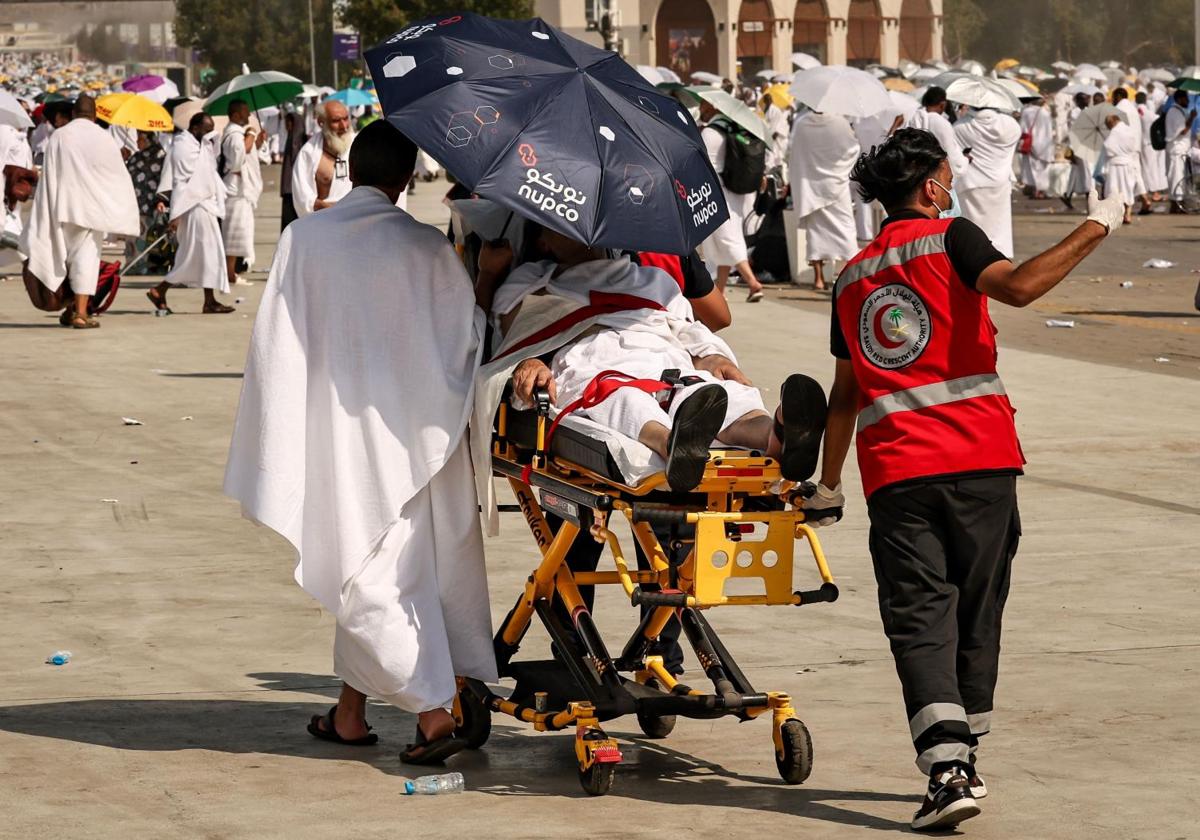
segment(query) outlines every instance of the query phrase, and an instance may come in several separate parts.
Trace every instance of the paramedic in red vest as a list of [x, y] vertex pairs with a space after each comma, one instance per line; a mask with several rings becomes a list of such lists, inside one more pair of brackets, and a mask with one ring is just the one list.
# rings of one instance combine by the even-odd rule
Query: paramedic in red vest
[[1002, 613], [1020, 532], [1015, 483], [1024, 463], [1014, 424], [1014, 412], [996, 370], [995, 331], [988, 314], [988, 298], [1022, 307], [1045, 295], [1122, 223], [1123, 211], [1119, 196], [1099, 202], [1091, 193], [1088, 219], [1056, 246], [1016, 266], [1002, 255], [971, 220], [951, 217], [953, 178], [947, 156], [931, 133], [905, 128], [858, 162], [851, 177], [865, 201], [880, 200], [888, 214], [876, 239], [846, 265], [835, 286], [831, 341], [837, 371], [830, 399], [821, 482], [810, 509], [840, 507], [842, 467], [857, 428], [857, 452], [871, 526], [869, 541], [883, 622], [901, 682], [919, 769], [930, 778], [926, 796], [911, 825], [917, 829], [943, 829], [979, 813], [978, 799], [987, 794], [973, 762], [979, 737], [989, 731], [997, 673]]

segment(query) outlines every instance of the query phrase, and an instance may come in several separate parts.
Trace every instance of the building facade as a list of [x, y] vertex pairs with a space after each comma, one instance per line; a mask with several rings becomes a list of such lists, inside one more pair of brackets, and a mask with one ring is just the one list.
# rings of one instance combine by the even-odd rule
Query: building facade
[[943, 0], [607, 0], [537, 0], [534, 11], [548, 22], [599, 46], [603, 43], [598, 20], [602, 6], [616, 11], [616, 25], [610, 38], [631, 63], [671, 67], [685, 79], [692, 71], [709, 71], [727, 78], [752, 75], [762, 69], [792, 70], [791, 53], [806, 52], [826, 63], [862, 66], [873, 63], [895, 66], [902, 58], [920, 62], [942, 58], [943, 31], [942, 16]]

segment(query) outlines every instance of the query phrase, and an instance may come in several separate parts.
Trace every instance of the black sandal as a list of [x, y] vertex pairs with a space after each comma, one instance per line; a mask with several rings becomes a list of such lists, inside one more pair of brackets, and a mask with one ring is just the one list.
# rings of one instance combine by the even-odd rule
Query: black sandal
[[[408, 744], [404, 752], [400, 753], [401, 762], [414, 765], [427, 765], [442, 764], [444, 760], [461, 751], [467, 747], [467, 739], [458, 737], [453, 733], [431, 741], [424, 735], [418, 723], [415, 743]], [[421, 751], [414, 754], [417, 749]]]
[[672, 491], [689, 493], [702, 481], [712, 443], [723, 427], [728, 404], [728, 397], [723, 387], [714, 383], [699, 388], [686, 398], [674, 416], [667, 444], [668, 456], [666, 470], [667, 481]]
[[[334, 716], [338, 705], [333, 705], [326, 716], [313, 715], [307, 727], [307, 731], [318, 739], [348, 746], [370, 746], [378, 743], [378, 735], [373, 733], [354, 739], [345, 739], [338, 734], [334, 723]], [[322, 719], [326, 723], [326, 729], [320, 726]], [[368, 725], [368, 731], [372, 728]]]
[[783, 477], [791, 481], [802, 482], [810, 478], [816, 471], [822, 438], [825, 427], [827, 411], [827, 402], [825, 394], [819, 383], [804, 374], [792, 374], [782, 385], [780, 397], [780, 408], [775, 419], [774, 434], [782, 445], [779, 461]]

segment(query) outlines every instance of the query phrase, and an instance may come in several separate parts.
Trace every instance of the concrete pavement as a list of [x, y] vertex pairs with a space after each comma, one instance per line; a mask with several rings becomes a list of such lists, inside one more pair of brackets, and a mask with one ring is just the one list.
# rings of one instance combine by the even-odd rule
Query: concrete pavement
[[[847, 519], [821, 536], [844, 595], [834, 606], [714, 610], [711, 619], [758, 688], [789, 691], [814, 735], [816, 768], [806, 785], [788, 788], [776, 779], [768, 722], [682, 721], [666, 741], [645, 740], [632, 718], [607, 724], [626, 754], [611, 795], [593, 800], [578, 789], [570, 735], [536, 734], [498, 716], [487, 747], [451, 760], [470, 790], [458, 798], [403, 798], [397, 752], [411, 738], [414, 718], [382, 705], [369, 710], [382, 744], [359, 751], [316, 742], [303, 731], [309, 715], [326, 711], [338, 689], [329, 671], [333, 621], [291, 581], [292, 554], [281, 538], [244, 520], [219, 490], [249, 329], [264, 275], [255, 273], [234, 316], [201, 316], [199, 292], [173, 291], [174, 317], [155, 319], [139, 288], [125, 287], [100, 331], [70, 332], [29, 307], [18, 282], [0, 283], [0, 459], [0, 533], [0, 638], [0, 789], [5, 790], [3, 836], [108, 838], [487, 837], [491, 838], [796, 836], [849, 839], [905, 830], [920, 788], [896, 678], [877, 615], [864, 509], [852, 483]], [[1200, 527], [1200, 390], [1179, 377], [1005, 349], [1000, 360], [1030, 465], [1020, 488], [1024, 534], [1009, 601], [997, 712], [980, 761], [992, 794], [964, 832], [978, 838], [1200, 838], [1193, 812], [1200, 652], [1196, 621]], [[735, 321], [726, 335], [770, 403], [786, 373], [798, 369], [830, 381], [826, 315], [768, 301], [751, 307], [732, 294]], [[501, 537], [487, 543], [494, 619], [501, 620], [534, 562], [534, 547], [518, 515], [506, 514]], [[615, 638], [629, 632], [635, 615], [612, 591], [597, 606], [599, 622]], [[442, 219], [441, 183], [419, 186], [412, 208], [421, 219]], [[262, 260], [270, 259], [278, 208], [267, 197], [257, 235]], [[544, 634], [534, 629], [524, 642], [527, 655], [544, 656]], [[41, 664], [60, 647], [76, 656], [65, 668]], [[811, 584], [810, 569], [800, 564], [797, 585]]]

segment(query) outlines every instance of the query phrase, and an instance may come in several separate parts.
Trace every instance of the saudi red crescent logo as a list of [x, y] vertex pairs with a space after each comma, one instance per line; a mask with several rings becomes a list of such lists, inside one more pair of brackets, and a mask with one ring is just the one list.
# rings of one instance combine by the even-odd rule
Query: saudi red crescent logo
[[859, 317], [859, 345], [865, 358], [875, 366], [886, 369], [896, 369], [913, 363], [925, 351], [931, 336], [931, 322], [928, 307], [916, 291], [906, 285], [897, 283], [881, 287], [870, 293], [861, 306]]

